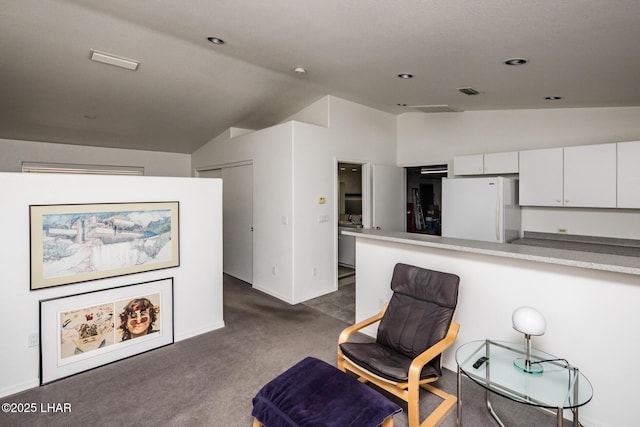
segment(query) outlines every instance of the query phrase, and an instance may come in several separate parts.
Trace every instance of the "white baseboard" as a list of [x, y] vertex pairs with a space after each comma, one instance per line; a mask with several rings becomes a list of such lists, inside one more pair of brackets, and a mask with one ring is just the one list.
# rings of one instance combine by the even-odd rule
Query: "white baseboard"
[[40, 383], [38, 378], [33, 380], [27, 381], [19, 384], [15, 384], [10, 387], [0, 389], [0, 399], [23, 391], [33, 388], [38, 387]]

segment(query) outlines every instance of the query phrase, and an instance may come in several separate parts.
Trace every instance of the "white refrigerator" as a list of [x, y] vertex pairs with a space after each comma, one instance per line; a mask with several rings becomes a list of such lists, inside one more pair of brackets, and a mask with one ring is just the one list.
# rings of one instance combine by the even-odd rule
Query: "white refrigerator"
[[520, 237], [520, 208], [518, 204], [518, 179], [498, 177], [481, 177], [477, 178], [442, 178], [442, 236], [491, 242], [507, 243]]

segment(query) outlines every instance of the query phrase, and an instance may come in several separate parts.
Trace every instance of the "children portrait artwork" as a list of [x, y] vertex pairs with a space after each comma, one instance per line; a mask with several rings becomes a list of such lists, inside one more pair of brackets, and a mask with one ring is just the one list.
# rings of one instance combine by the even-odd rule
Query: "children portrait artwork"
[[31, 290], [165, 268], [179, 266], [178, 202], [150, 202], [146, 203], [127, 203], [60, 205], [30, 205], [31, 235]]
[[81, 358], [86, 357], [87, 353], [104, 349], [115, 344], [160, 332], [161, 319], [160, 314], [160, 294], [156, 293], [123, 300], [114, 301], [67, 311], [60, 312], [59, 317], [60, 338], [59, 357], [61, 364]]
[[41, 385], [90, 369], [174, 343], [173, 304], [173, 278], [169, 277], [94, 291], [40, 300], [40, 347]]

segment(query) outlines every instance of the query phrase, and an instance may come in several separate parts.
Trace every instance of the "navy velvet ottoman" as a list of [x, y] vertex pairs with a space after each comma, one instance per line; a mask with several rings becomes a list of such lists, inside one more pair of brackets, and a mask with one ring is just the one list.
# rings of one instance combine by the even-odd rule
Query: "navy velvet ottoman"
[[254, 426], [277, 427], [348, 427], [360, 427], [393, 426], [392, 415], [401, 412], [401, 408], [377, 392], [325, 362], [312, 357], [307, 357], [265, 385], [253, 399], [253, 408]]

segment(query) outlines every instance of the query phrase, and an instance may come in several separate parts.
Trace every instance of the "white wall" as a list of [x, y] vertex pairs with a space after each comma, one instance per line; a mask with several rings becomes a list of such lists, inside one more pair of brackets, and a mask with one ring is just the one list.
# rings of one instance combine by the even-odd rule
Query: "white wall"
[[102, 165], [117, 166], [130, 166], [143, 167], [146, 176], [169, 176], [184, 177], [191, 176], [191, 170], [190, 166], [191, 156], [187, 154], [183, 154], [137, 150], [119, 149], [83, 146], [64, 144], [0, 139], [0, 171], [7, 172], [21, 172], [22, 162], [33, 162]]
[[220, 135], [194, 153], [192, 163], [195, 170], [216, 166], [222, 166], [240, 162], [251, 162], [253, 166], [253, 261], [253, 286], [281, 299], [291, 302], [293, 298], [291, 285], [293, 272], [292, 257], [293, 250], [292, 163], [292, 121], [259, 131], [244, 134], [231, 138], [229, 131]]
[[[395, 165], [395, 150], [396, 120], [395, 116], [334, 97], [328, 97], [329, 127], [325, 128], [296, 122], [294, 126], [294, 245], [295, 269], [294, 273], [295, 303], [337, 290], [337, 232], [339, 196], [337, 174], [337, 161], [351, 161], [361, 163]], [[319, 222], [319, 215], [326, 215], [329, 222]], [[326, 197], [326, 204], [317, 203], [320, 196]], [[325, 100], [320, 100], [319, 104], [324, 105]]]
[[[291, 303], [297, 303], [335, 290], [337, 283], [337, 186], [337, 160], [345, 160], [363, 163], [381, 163], [395, 165], [396, 116], [333, 97], [326, 97], [296, 115], [313, 123], [330, 123], [329, 128], [295, 121], [231, 138], [229, 131], [220, 135], [193, 154], [192, 165], [195, 170], [247, 161], [253, 162], [254, 182], [254, 287]], [[328, 215], [328, 222], [318, 222], [319, 215]], [[317, 204], [318, 196], [326, 197], [326, 204]], [[275, 266], [278, 275], [272, 274]]]
[[594, 108], [515, 110], [473, 111], [458, 113], [409, 113], [398, 116], [398, 164], [402, 166], [417, 166], [450, 161], [454, 156], [555, 147], [631, 141], [640, 139], [640, 107], [624, 107], [620, 108]]
[[461, 277], [456, 318], [461, 327], [457, 342], [445, 353], [444, 366], [456, 372], [455, 348], [468, 341], [490, 339], [517, 342], [523, 342], [523, 336], [511, 328], [511, 313], [519, 306], [530, 305], [540, 310], [547, 320], [547, 329], [544, 335], [531, 339], [534, 347], [568, 360], [585, 374], [594, 388], [594, 399], [580, 410], [580, 419], [586, 426], [628, 426], [637, 417], [633, 403], [637, 385], [640, 380], [640, 371], [633, 369], [640, 346], [635, 328], [640, 324], [640, 310], [636, 307], [640, 296], [640, 277], [631, 275], [469, 253], [356, 238], [357, 273], [356, 296], [356, 322], [377, 312], [383, 300], [388, 300], [391, 294], [390, 281], [394, 265], [399, 262], [456, 274]]
[[[3, 279], [0, 294], [0, 339], [2, 343], [2, 363], [0, 367], [0, 397], [39, 385], [38, 357], [40, 348], [27, 346], [28, 335], [39, 331], [39, 300], [170, 277], [174, 277], [174, 334], [177, 341], [224, 326], [222, 306], [222, 232], [221, 181], [216, 179], [102, 176], [81, 176], [9, 173], [0, 173], [0, 199], [2, 203], [3, 245], [0, 245], [0, 269]], [[180, 243], [180, 263], [179, 267], [38, 290], [30, 292], [29, 204], [99, 203], [110, 202], [140, 202], [144, 201], [179, 201]]]
[[[618, 108], [594, 108], [480, 111], [472, 111], [460, 113], [407, 113], [398, 117], [398, 164], [402, 166], [415, 166], [451, 162], [453, 156], [545, 148], [618, 142], [640, 140], [640, 107], [622, 107]], [[522, 214], [522, 230], [556, 233], [558, 228], [566, 228], [568, 233], [610, 237], [640, 239], [640, 210], [548, 208], [525, 207]]]

